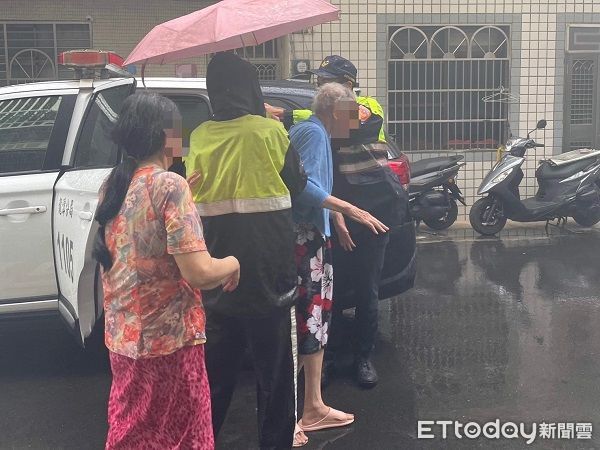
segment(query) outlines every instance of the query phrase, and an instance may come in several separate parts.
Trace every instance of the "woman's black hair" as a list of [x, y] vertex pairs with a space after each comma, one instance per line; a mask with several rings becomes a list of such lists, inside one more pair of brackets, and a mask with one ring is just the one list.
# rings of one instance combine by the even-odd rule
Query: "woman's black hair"
[[125, 100], [117, 122], [112, 133], [113, 140], [123, 151], [122, 161], [113, 169], [103, 186], [103, 198], [97, 209], [95, 218], [99, 224], [99, 228], [95, 241], [92, 255], [101, 264], [106, 271], [112, 267], [113, 262], [105, 240], [105, 227], [108, 222], [117, 216], [126, 197], [131, 181], [140, 161], [145, 160], [163, 151], [166, 139], [164, 129], [173, 128], [173, 122], [179, 114], [176, 105], [170, 100], [165, 97], [152, 93], [136, 93]]

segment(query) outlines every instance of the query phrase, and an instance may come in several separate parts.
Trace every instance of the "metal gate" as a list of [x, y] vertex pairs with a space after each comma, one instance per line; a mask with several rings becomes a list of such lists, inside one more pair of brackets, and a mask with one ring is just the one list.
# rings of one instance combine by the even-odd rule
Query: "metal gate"
[[598, 96], [600, 92], [600, 79], [599, 75], [600, 57], [600, 26], [569, 26], [568, 43], [565, 65], [564, 127], [563, 152], [581, 148], [600, 148], [600, 117], [598, 113]]

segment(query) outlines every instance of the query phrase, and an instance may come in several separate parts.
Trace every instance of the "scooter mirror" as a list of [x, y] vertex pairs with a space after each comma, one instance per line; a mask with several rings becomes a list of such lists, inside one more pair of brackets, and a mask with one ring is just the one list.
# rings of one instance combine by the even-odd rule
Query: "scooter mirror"
[[547, 121], [544, 119], [543, 119], [539, 121], [536, 126], [536, 129], [544, 129], [547, 125]]

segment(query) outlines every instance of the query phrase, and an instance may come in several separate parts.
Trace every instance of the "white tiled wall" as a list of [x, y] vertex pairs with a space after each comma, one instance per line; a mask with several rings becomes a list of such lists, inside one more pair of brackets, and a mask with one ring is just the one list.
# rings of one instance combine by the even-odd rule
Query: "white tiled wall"
[[[538, 119], [544, 118], [549, 122], [545, 132], [538, 132], [537, 137], [546, 144], [546, 148], [539, 148], [529, 154], [526, 166], [526, 178], [523, 182], [522, 193], [528, 196], [534, 195], [536, 187], [534, 174], [538, 161], [561, 151], [560, 145], [562, 135], [563, 101], [555, 102], [555, 93], [564, 82], [564, 68], [556, 68], [557, 48], [563, 49], [566, 44], [564, 33], [559, 34], [557, 24], [563, 14], [576, 14], [582, 22], [590, 22], [586, 15], [600, 12], [600, 1], [591, 0], [377, 0], [332, 0], [341, 8], [341, 22], [316, 27], [311, 34], [293, 35], [294, 47], [291, 58], [309, 58], [313, 67], [317, 66], [323, 57], [330, 54], [339, 54], [353, 61], [358, 68], [361, 87], [363, 94], [377, 97], [385, 105], [386, 74], [377, 73], [377, 62], [387, 58], [378, 39], [382, 38], [378, 24], [383, 14], [406, 17], [415, 24], [447, 25], [452, 24], [475, 24], [479, 25], [510, 24], [518, 14], [521, 34], [512, 37], [513, 51], [520, 51], [520, 58], [513, 62], [514, 74], [519, 77], [518, 83], [521, 101], [511, 126], [514, 133], [525, 134], [528, 127], [532, 129]], [[493, 163], [488, 157], [470, 162], [462, 182], [471, 204], [476, 198], [476, 189], [484, 175]], [[394, 25], [408, 25], [412, 23], [405, 22]]]

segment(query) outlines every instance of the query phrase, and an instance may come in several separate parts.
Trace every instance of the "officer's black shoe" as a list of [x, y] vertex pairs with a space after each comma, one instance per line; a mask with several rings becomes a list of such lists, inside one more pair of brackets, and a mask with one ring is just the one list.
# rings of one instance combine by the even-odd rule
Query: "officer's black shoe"
[[322, 368], [321, 379], [321, 388], [323, 389], [327, 387], [330, 383], [334, 375], [335, 369], [335, 365], [333, 360], [324, 360]]
[[373, 364], [369, 358], [361, 358], [363, 357], [357, 359], [356, 366], [356, 375], [357, 381], [360, 386], [364, 388], [373, 388], [378, 382], [378, 376], [375, 368]]

